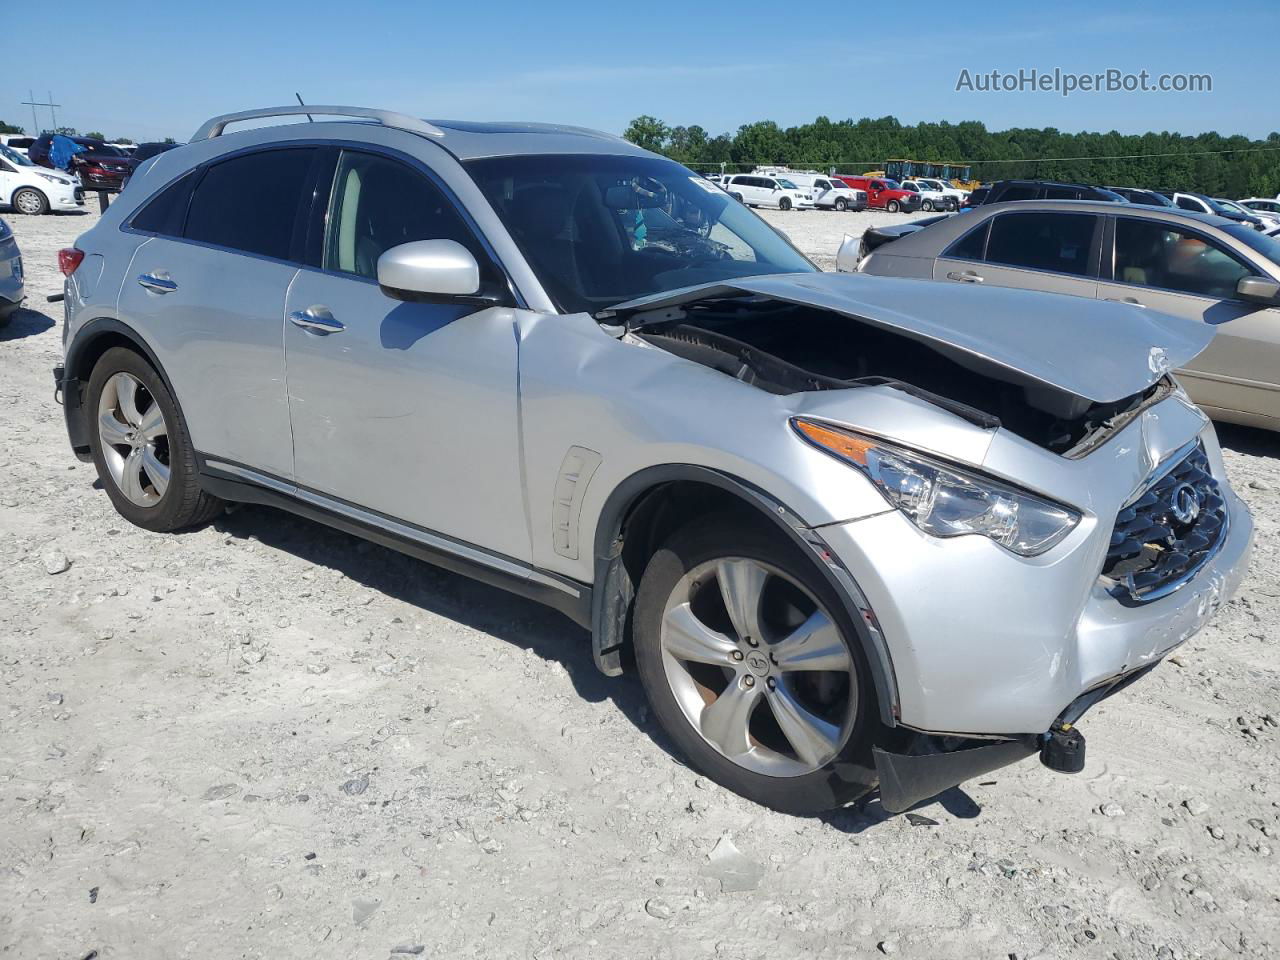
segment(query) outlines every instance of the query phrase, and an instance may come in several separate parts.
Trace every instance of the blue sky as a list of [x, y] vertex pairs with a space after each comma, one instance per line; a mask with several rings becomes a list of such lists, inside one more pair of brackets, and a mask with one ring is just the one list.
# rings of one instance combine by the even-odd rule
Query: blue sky
[[[433, 118], [556, 120], [620, 132], [632, 117], [647, 112], [674, 124], [700, 123], [715, 135], [760, 118], [791, 125], [814, 119], [893, 115], [904, 121], [978, 119], [994, 130], [1012, 126], [1053, 126], [1059, 129], [1244, 133], [1259, 138], [1280, 126], [1270, 81], [1275, 59], [1266, 48], [1247, 46], [1247, 38], [1280, 36], [1280, 4], [1264, 0], [1211, 4], [1173, 0], [1155, 4], [1043, 4], [1006, 0], [971, 3], [877, 5], [681, 2], [626, 3], [493, 0], [484, 3], [323, 0], [111, 1], [62, 0], [56, 19], [66, 26], [55, 43], [8, 44], [0, 92], [0, 119], [30, 127], [29, 88], [62, 104], [58, 123], [141, 141], [170, 135], [184, 141], [208, 115], [291, 101], [296, 89], [309, 101], [383, 106]], [[1057, 94], [955, 92], [959, 73], [1057, 68], [1075, 72], [1207, 73], [1213, 76], [1212, 93]], [[63, 79], [56, 64], [75, 64]]]

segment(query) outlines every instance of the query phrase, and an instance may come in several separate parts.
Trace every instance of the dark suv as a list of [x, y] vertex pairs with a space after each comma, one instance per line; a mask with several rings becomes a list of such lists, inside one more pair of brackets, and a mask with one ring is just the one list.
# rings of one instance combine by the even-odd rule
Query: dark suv
[[[84, 137], [74, 136], [67, 138], [83, 147], [86, 151], [74, 155], [72, 159], [72, 172], [78, 175], [85, 189], [103, 192], [119, 192], [140, 161], [126, 155], [123, 151], [100, 140]], [[49, 157], [53, 135], [46, 133], [35, 139], [27, 154], [34, 163], [47, 167], [53, 167]]]
[[1117, 194], [1130, 203], [1161, 207], [1172, 207], [1176, 206], [1171, 199], [1155, 191], [1141, 188], [1108, 186], [1105, 189]]
[[1044, 200], [1091, 200], [1117, 202], [1124, 202], [1125, 198], [1107, 189], [1081, 184], [1036, 180], [1001, 180], [992, 184], [981, 204], [1011, 201]]

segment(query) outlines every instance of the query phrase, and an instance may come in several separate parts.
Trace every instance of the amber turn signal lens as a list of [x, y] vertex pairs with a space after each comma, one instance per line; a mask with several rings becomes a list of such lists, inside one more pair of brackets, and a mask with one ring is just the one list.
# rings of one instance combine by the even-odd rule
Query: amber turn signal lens
[[812, 422], [796, 418], [793, 422], [796, 429], [809, 440], [861, 466], [867, 466], [867, 453], [876, 446], [872, 441], [852, 435]]

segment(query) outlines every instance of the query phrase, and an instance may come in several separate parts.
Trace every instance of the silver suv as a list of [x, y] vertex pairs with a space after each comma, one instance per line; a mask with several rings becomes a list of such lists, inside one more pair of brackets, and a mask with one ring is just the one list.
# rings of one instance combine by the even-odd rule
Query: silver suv
[[695, 767], [742, 795], [786, 812], [816, 812], [880, 786], [885, 808], [898, 811], [963, 780], [1035, 753], [1054, 770], [1080, 770], [1085, 745], [1075, 723], [1090, 705], [1142, 674], [1202, 625], [1245, 573], [1251, 517], [1228, 486], [1212, 426], [1166, 373], [1204, 348], [1212, 328], [1118, 305], [1035, 293], [822, 273], [754, 214], [698, 174], [610, 135], [561, 126], [428, 122], [381, 111], [328, 106], [305, 109], [341, 120], [225, 132], [229, 123], [302, 112], [284, 107], [216, 117], [186, 145], [143, 163], [118, 201], [61, 259], [66, 276], [65, 362], [56, 372], [73, 450], [95, 463], [105, 491], [124, 518], [161, 532], [210, 521], [229, 500], [272, 504], [553, 605], [588, 630], [597, 665], [611, 676], [633, 661], [662, 726]]

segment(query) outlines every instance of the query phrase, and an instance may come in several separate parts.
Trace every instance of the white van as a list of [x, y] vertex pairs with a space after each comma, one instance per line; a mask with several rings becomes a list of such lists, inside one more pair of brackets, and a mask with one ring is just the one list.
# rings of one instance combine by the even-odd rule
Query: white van
[[736, 174], [728, 178], [723, 188], [746, 206], [765, 206], [785, 210], [814, 207], [812, 195], [787, 178], [752, 174]]
[[0, 146], [6, 146], [24, 156], [28, 156], [28, 149], [36, 138], [22, 134], [0, 134]]

